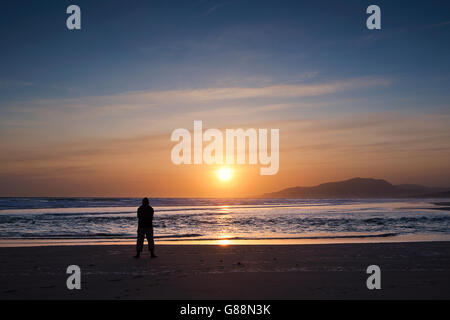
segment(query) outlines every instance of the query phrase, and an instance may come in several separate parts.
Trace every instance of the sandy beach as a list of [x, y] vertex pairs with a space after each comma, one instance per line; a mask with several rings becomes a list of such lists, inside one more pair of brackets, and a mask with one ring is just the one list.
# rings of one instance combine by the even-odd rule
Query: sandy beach
[[[450, 299], [450, 242], [421, 242], [417, 243], [380, 243], [305, 245], [245, 245], [223, 246], [201, 245], [161, 245], [157, 247], [158, 258], [151, 260], [146, 250], [140, 259], [133, 259], [134, 246], [125, 245], [99, 246], [58, 246], [15, 248], [0, 248], [1, 282], [0, 299], [7, 299]], [[72, 264], [81, 266], [82, 290], [68, 290], [66, 286], [66, 267]], [[380, 265], [382, 290], [368, 290], [366, 286], [366, 267], [373, 264]]]

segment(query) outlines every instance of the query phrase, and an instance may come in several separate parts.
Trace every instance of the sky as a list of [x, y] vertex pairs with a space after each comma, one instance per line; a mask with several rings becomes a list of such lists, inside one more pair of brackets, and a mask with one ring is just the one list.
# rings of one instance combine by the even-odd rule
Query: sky
[[[0, 19], [0, 196], [139, 196], [162, 197], [249, 197], [294, 186], [305, 186], [357, 177], [381, 178], [395, 184], [406, 183], [450, 187], [450, 3], [446, 1], [264, 1], [243, 0], [227, 1], [198, 0], [188, 1], [8, 1], [2, 1]], [[261, 176], [257, 165], [234, 165], [231, 180], [224, 182], [216, 177], [217, 165], [174, 165], [171, 160], [171, 132], [179, 127], [193, 131], [193, 120], [202, 120], [204, 128], [275, 128], [280, 130], [280, 165], [277, 175]], [[381, 9], [381, 30], [366, 29], [366, 7], [376, 3]], [[81, 30], [68, 30], [66, 8], [75, 3], [81, 8]]]

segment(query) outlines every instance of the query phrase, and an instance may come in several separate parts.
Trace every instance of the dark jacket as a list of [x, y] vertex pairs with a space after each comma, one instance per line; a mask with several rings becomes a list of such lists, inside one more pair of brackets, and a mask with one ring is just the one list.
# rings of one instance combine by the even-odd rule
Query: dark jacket
[[148, 228], [152, 227], [152, 224], [154, 212], [153, 208], [150, 206], [145, 206], [141, 205], [138, 209], [137, 213], [138, 219], [138, 228]]

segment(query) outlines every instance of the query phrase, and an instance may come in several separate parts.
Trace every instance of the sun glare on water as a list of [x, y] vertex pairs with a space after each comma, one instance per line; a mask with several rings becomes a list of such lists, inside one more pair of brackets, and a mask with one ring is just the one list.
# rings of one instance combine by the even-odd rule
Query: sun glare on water
[[228, 181], [231, 179], [232, 175], [232, 171], [230, 168], [226, 167], [223, 167], [217, 170], [217, 175], [219, 179], [220, 180], [224, 182]]

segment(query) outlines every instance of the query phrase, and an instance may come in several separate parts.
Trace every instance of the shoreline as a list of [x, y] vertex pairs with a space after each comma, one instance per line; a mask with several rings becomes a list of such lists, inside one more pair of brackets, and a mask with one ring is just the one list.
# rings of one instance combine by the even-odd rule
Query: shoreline
[[[159, 240], [155, 238], [155, 245], [310, 245], [323, 244], [382, 243], [440, 242], [450, 242], [450, 235], [423, 234], [415, 235], [375, 236], [377, 235], [361, 237], [356, 236], [338, 237], [333, 236], [301, 237], [295, 238], [291, 237], [281, 238], [260, 238], [248, 239], [234, 238], [212, 239], [165, 239]], [[0, 239], [0, 248], [5, 247], [39, 247], [52, 246], [115, 245], [132, 245], [136, 243], [136, 238], [97, 238], [91, 239], [85, 238], [83, 239], [79, 238], [55, 239], [35, 238], [29, 239], [18, 238], [14, 239]]]
[[[0, 299], [450, 299], [450, 242], [400, 242], [396, 243], [370, 243], [279, 245], [156, 245], [158, 258], [151, 260], [145, 246], [141, 259], [133, 259], [134, 245], [60, 246], [10, 248], [0, 248], [0, 263], [2, 267]], [[82, 290], [68, 290], [66, 286], [66, 267], [75, 264], [81, 268], [82, 280]], [[375, 264], [381, 267], [381, 290], [368, 290], [366, 286], [367, 277], [366, 268]]]

